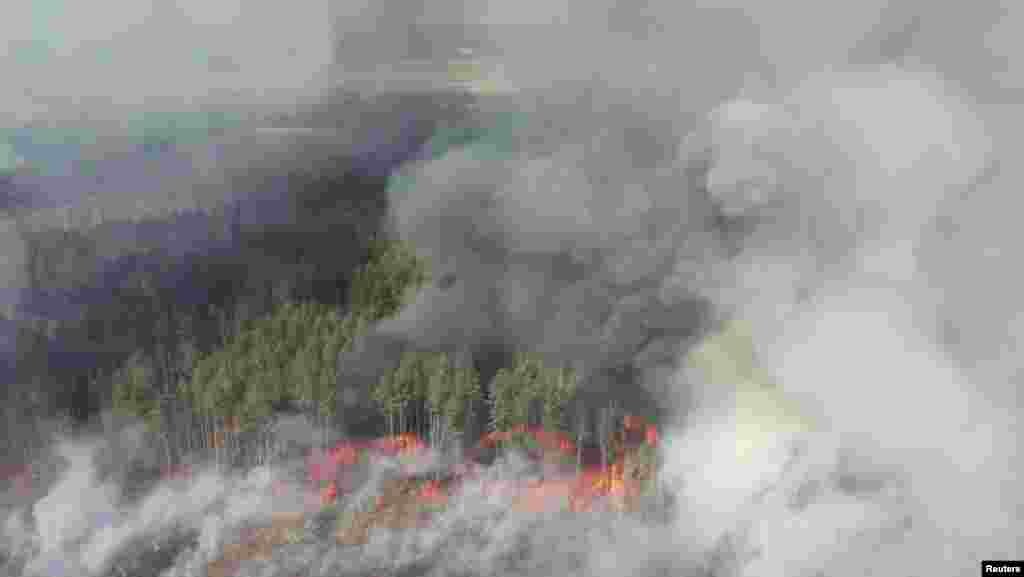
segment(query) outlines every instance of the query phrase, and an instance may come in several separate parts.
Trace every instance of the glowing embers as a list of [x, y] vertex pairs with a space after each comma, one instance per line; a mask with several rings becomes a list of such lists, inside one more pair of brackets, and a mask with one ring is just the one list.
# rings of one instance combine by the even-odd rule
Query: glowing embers
[[191, 481], [194, 477], [194, 473], [192, 467], [187, 464], [177, 464], [175, 465], [161, 467], [161, 479], [168, 481]]
[[[656, 426], [637, 416], [628, 415], [607, 443], [607, 466], [585, 464], [579, 459], [582, 453], [567, 433], [535, 427], [518, 426], [509, 431], [491, 432], [481, 440], [480, 447], [501, 450], [518, 447], [530, 460], [540, 464], [544, 474], [539, 478], [495, 478], [484, 474], [486, 467], [471, 460], [456, 464], [448, 470], [417, 474], [415, 464], [430, 457], [429, 447], [421, 438], [409, 433], [363, 441], [342, 441], [324, 450], [314, 449], [307, 457], [305, 483], [292, 485], [280, 480], [272, 486], [273, 496], [282, 498], [292, 495], [305, 496], [307, 514], [329, 514], [335, 524], [334, 538], [339, 544], [353, 546], [366, 543], [372, 528], [401, 530], [422, 528], [432, 523], [435, 515], [446, 512], [464, 488], [476, 487], [482, 496], [493, 504], [527, 514], [565, 513], [578, 514], [607, 510], [626, 512], [637, 511], [642, 498], [655, 490], [660, 436]], [[353, 480], [355, 472], [373, 467], [376, 461], [389, 461], [392, 467], [397, 459], [400, 477], [384, 480], [377, 494], [360, 503], [348, 499], [360, 485]]]

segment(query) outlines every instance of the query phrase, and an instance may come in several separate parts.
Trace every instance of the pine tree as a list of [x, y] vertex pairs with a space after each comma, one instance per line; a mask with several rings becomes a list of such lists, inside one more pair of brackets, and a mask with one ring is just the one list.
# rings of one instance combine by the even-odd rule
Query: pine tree
[[478, 372], [472, 367], [454, 369], [453, 376], [452, 394], [448, 397], [445, 414], [449, 424], [457, 433], [463, 433], [470, 419], [474, 413], [474, 408], [481, 398], [481, 391]]
[[128, 361], [115, 378], [112, 390], [114, 409], [120, 413], [142, 418], [153, 431], [159, 428], [161, 416], [158, 396], [153, 388], [154, 372], [151, 363], [140, 354], [136, 354]]
[[446, 355], [442, 354], [429, 355], [425, 360], [426, 368], [426, 402], [429, 413], [430, 425], [430, 442], [433, 447], [440, 449], [447, 425], [444, 421], [445, 412], [449, 399], [453, 393], [452, 380], [453, 376], [451, 367]]
[[377, 239], [370, 243], [369, 260], [354, 276], [351, 288], [351, 309], [373, 320], [378, 320], [392, 316], [398, 312], [408, 299], [410, 293], [420, 288], [429, 278], [426, 263], [419, 259], [411, 248], [400, 242]]
[[491, 416], [490, 429], [495, 432], [512, 430], [517, 421], [517, 409], [516, 402], [519, 395], [517, 376], [512, 370], [503, 367], [497, 373], [492, 381], [490, 401], [491, 409]]
[[376, 402], [387, 419], [388, 423], [388, 436], [394, 436], [396, 431], [395, 422], [395, 418], [397, 411], [396, 377], [394, 373], [389, 373], [382, 376], [378, 382], [374, 387], [372, 393], [372, 399]]
[[575, 393], [576, 381], [575, 372], [567, 367], [548, 371], [544, 380], [544, 393], [543, 422], [544, 428], [550, 431], [563, 430], [565, 409], [566, 405]]

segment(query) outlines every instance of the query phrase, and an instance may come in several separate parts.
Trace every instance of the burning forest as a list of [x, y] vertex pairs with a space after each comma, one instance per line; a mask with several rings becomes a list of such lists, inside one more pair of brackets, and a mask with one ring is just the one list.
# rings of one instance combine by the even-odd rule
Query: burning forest
[[924, 2], [589, 0], [372, 2], [46, 1], [11, 10], [0, 21], [4, 83], [0, 96], [0, 367], [4, 432], [0, 443], [0, 574], [29, 577], [658, 577], [788, 577], [976, 574], [981, 563], [1010, 568], [1023, 550], [1021, 296], [1019, 209], [1023, 11], [1008, 0], [983, 0], [968, 7]]

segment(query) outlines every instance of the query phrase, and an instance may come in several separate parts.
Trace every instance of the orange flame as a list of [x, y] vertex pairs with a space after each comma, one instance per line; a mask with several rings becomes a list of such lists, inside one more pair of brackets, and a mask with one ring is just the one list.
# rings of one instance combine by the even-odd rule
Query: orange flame
[[336, 500], [338, 495], [338, 489], [335, 481], [331, 481], [326, 488], [321, 491], [321, 502], [325, 505], [333, 504]]
[[655, 425], [647, 425], [645, 435], [645, 439], [648, 445], [652, 447], [657, 447], [659, 442], [659, 436], [657, 428]]

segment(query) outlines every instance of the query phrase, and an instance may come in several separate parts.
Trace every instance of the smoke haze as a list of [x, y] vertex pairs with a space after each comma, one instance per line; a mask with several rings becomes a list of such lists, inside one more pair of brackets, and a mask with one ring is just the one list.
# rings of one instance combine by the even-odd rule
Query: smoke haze
[[[436, 528], [399, 542], [382, 537], [360, 552], [291, 547], [251, 574], [335, 574], [345, 566], [357, 575], [398, 559], [399, 574], [849, 576], [911, 574], [970, 575], [982, 559], [1012, 559], [1024, 550], [1024, 497], [1020, 489], [1020, 311], [1018, 192], [1021, 115], [1015, 109], [1024, 81], [1021, 8], [999, 0], [941, 8], [925, 2], [651, 2], [642, 7], [609, 0], [509, 2], [482, 1], [430, 11], [411, 3], [393, 10], [353, 3], [331, 31], [320, 4], [289, 18], [219, 2], [180, 6], [178, 14], [209, 31], [210, 43], [238, 60], [240, 71], [215, 82], [177, 55], [180, 34], [201, 46], [207, 37], [166, 25], [152, 41], [143, 4], [129, 3], [114, 12], [126, 31], [118, 55], [136, 68], [104, 67], [105, 83], [85, 84], [76, 65], [10, 63], [12, 79], [53, 95], [89, 97], [91, 85], [130, 107], [150, 107], [149, 95], [202, 99], [228, 84], [240, 109], [272, 102], [272, 108], [321, 97], [333, 33], [357, 55], [379, 45], [384, 68], [408, 58], [410, 30], [428, 42], [435, 18], [502, 62], [503, 76], [520, 91], [480, 103], [480, 119], [522, 114], [500, 128], [504, 139], [402, 167], [415, 186], [390, 197], [390, 229], [429, 259], [437, 281], [357, 350], [371, 377], [405, 346], [474, 348], [484, 341], [529, 348], [580, 367], [585, 389], [627, 400], [644, 392], [669, 416], [664, 475], [676, 490], [671, 530], [616, 518], [546, 519], [544, 526], [475, 497], [469, 487]], [[199, 545], [164, 574], [190, 576], [225, 524], [220, 516], [201, 527], [217, 495], [229, 500], [222, 518], [243, 519], [261, 509], [245, 490], [215, 479], [207, 490], [149, 495], [167, 515], [123, 509], [89, 476], [90, 459], [65, 451], [70, 470], [36, 505], [32, 571], [44, 575], [52, 558], [75, 559], [71, 574], [101, 574], [105, 554], [135, 536], [185, 520], [199, 527]], [[686, 362], [692, 345], [732, 317], [749, 322], [760, 362], [814, 425], [809, 431], [777, 431], [736, 409], [739, 392], [708, 382]], [[68, 16], [61, 55], [105, 36], [117, 20]], [[3, 93], [7, 109], [23, 118], [48, 118], [35, 98]], [[117, 533], [80, 529], [104, 510], [122, 520]], [[752, 428], [759, 448], [748, 460], [736, 457], [738, 439]], [[8, 539], [30, 531], [11, 517]], [[263, 42], [269, 29], [284, 36], [280, 44]], [[434, 46], [453, 42], [439, 33]]]

